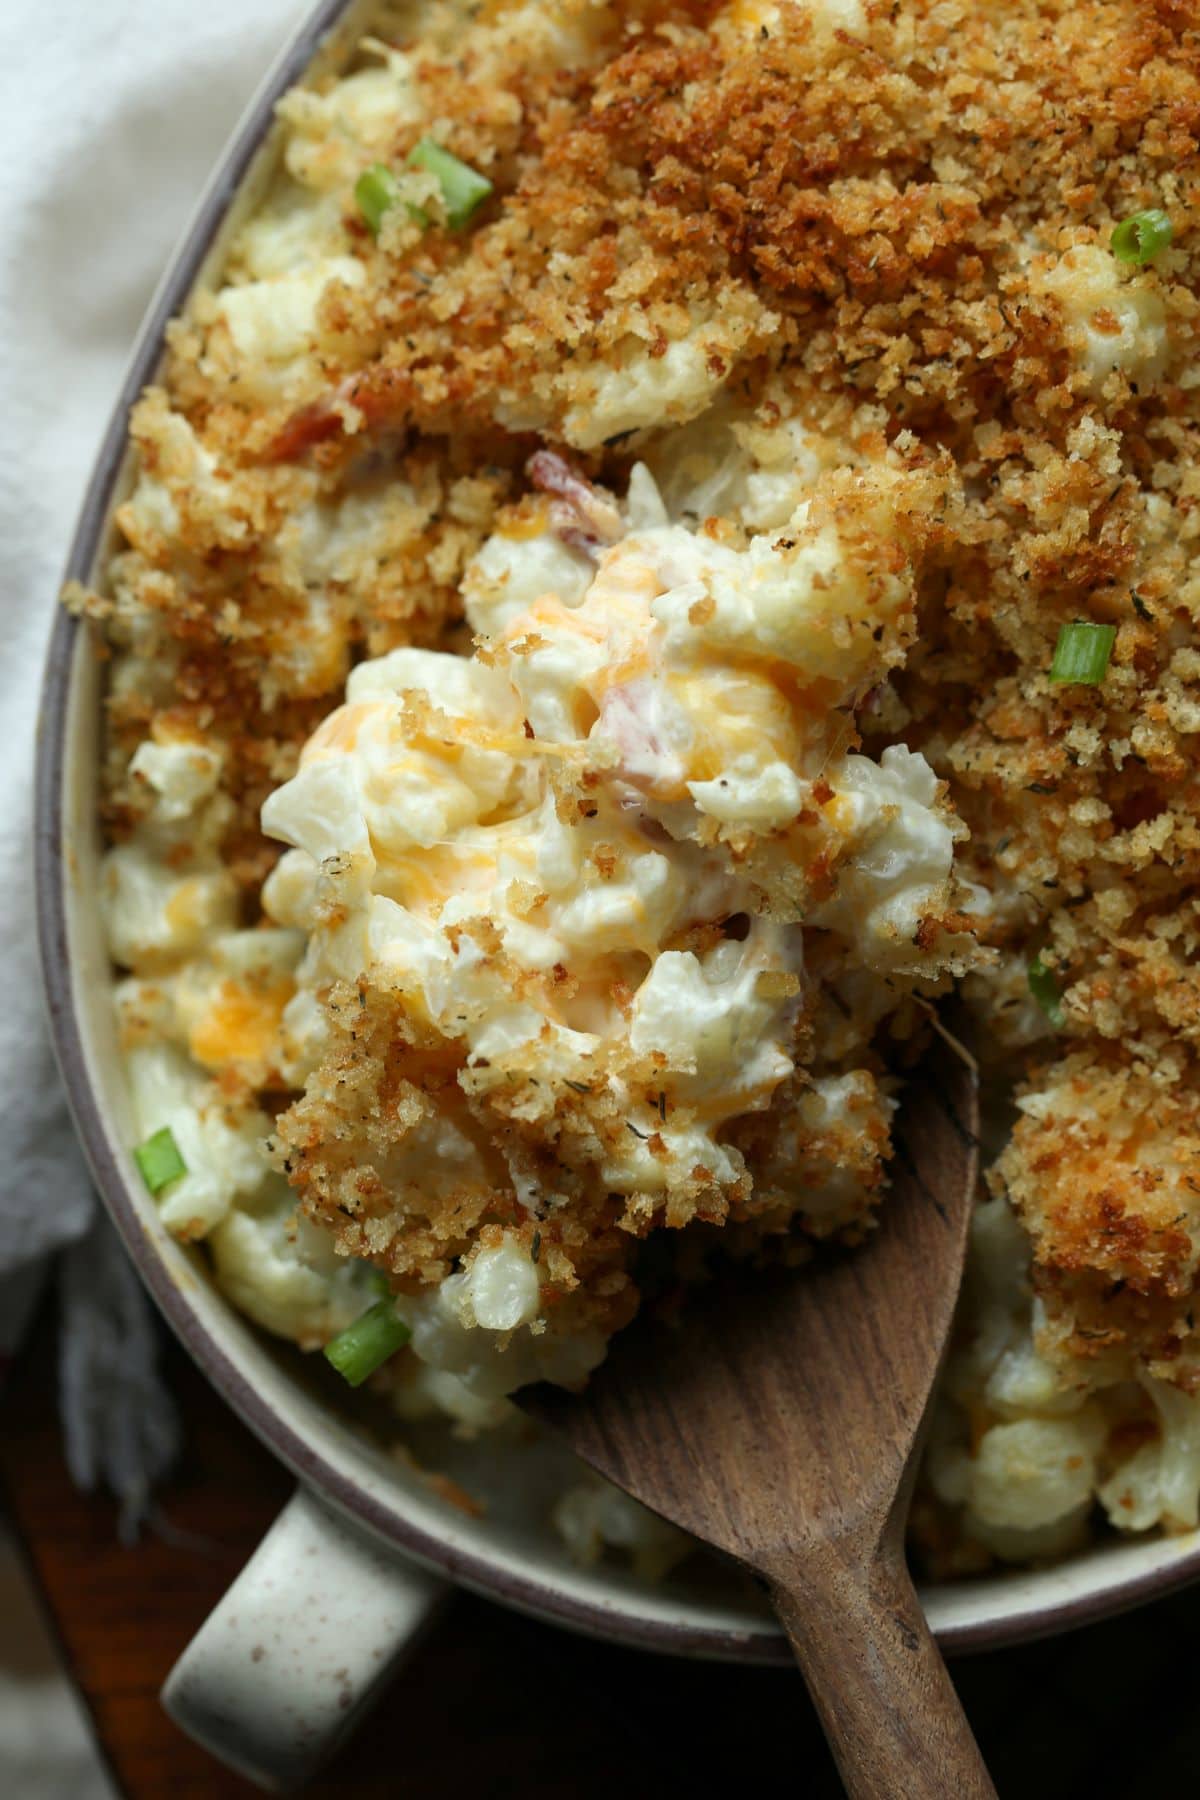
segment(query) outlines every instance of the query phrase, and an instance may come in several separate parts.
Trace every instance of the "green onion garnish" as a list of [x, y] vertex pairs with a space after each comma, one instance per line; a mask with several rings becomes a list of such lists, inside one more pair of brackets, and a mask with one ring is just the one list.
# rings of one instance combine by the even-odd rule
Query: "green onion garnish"
[[152, 1195], [156, 1195], [166, 1186], [188, 1171], [170, 1127], [163, 1127], [134, 1149], [133, 1155], [147, 1188]]
[[1105, 678], [1116, 634], [1116, 626], [1077, 621], [1061, 626], [1048, 678], [1055, 683], [1099, 685]]
[[1048, 1020], [1056, 1029], [1060, 1029], [1065, 1021], [1060, 991], [1055, 973], [1045, 965], [1038, 954], [1028, 967], [1028, 984], [1031, 993]]
[[453, 229], [461, 228], [493, 190], [492, 182], [430, 139], [424, 138], [415, 145], [406, 159], [406, 167], [420, 169], [434, 175], [441, 189], [448, 223]]
[[364, 218], [373, 235], [378, 235], [384, 215], [399, 199], [398, 181], [392, 171], [384, 165], [378, 163], [371, 166], [360, 175], [355, 186], [355, 199]]
[[380, 1300], [325, 1346], [324, 1356], [352, 1387], [357, 1387], [411, 1338], [410, 1328], [398, 1317], [390, 1300]]
[[1119, 261], [1143, 266], [1172, 242], [1173, 230], [1170, 218], [1163, 210], [1155, 208], [1141, 211], [1120, 222], [1113, 230], [1110, 241], [1111, 252]]

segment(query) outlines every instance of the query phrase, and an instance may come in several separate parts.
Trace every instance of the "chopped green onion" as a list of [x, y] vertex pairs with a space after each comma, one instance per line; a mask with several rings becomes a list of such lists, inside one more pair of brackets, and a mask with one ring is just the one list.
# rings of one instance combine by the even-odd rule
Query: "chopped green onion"
[[1061, 1002], [1061, 995], [1055, 973], [1045, 965], [1038, 954], [1029, 965], [1028, 974], [1029, 989], [1037, 1003], [1051, 1024], [1058, 1030], [1064, 1025], [1065, 1017]]
[[418, 141], [406, 159], [406, 167], [423, 170], [435, 176], [441, 189], [448, 224], [455, 229], [461, 228], [493, 190], [492, 182], [429, 138]]
[[152, 1195], [156, 1195], [173, 1181], [187, 1172], [187, 1167], [169, 1127], [163, 1127], [134, 1149], [133, 1155], [147, 1188]]
[[1099, 685], [1105, 678], [1116, 634], [1116, 626], [1077, 621], [1061, 626], [1048, 678], [1055, 683]]
[[371, 166], [360, 175], [355, 186], [355, 198], [364, 219], [373, 235], [378, 235], [384, 215], [399, 199], [399, 187], [396, 177], [388, 167], [378, 163]]
[[1120, 222], [1113, 230], [1110, 241], [1111, 252], [1119, 261], [1143, 266], [1172, 242], [1173, 230], [1170, 218], [1163, 210], [1155, 208], [1141, 211]]
[[408, 1342], [411, 1335], [410, 1328], [398, 1317], [390, 1300], [380, 1300], [326, 1345], [324, 1351], [326, 1358], [351, 1386], [356, 1387]]

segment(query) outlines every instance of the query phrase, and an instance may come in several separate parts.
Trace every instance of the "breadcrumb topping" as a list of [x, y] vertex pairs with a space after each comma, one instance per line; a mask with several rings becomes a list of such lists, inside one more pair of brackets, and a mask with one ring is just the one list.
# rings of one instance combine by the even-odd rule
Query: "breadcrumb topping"
[[[798, 1207], [810, 1231], [861, 1229], [883, 1181], [890, 1099], [885, 1050], [915, 1028], [909, 994], [961, 981], [996, 1080], [1017, 1091], [1018, 1119], [988, 1178], [1025, 1232], [1024, 1329], [1058, 1386], [1027, 1413], [1137, 1382], [1200, 1388], [1194, 1302], [1200, 1247], [1200, 924], [1198, 434], [1200, 40], [1191, 7], [1168, 0], [863, 0], [862, 6], [559, 1], [427, 9], [415, 40], [385, 11], [354, 73], [283, 103], [284, 173], [235, 248], [222, 286], [173, 327], [164, 376], [133, 417], [139, 483], [117, 517], [125, 542], [104, 595], [81, 596], [118, 651], [110, 697], [105, 801], [122, 962], [155, 980], [215, 932], [254, 927], [277, 849], [258, 821], [359, 662], [407, 645], [468, 653], [464, 595], [486, 659], [504, 661], [505, 543], [537, 543], [554, 592], [592, 562], [638, 464], [650, 468], [675, 523], [745, 550], [756, 495], [793, 476], [862, 562], [887, 622], [844, 700], [837, 749], [875, 759], [901, 743], [928, 760], [955, 828], [955, 888], [923, 919], [913, 969], [882, 999], [838, 938], [836, 877], [789, 833], [721, 822], [714, 802], [706, 843], [747, 872], [763, 915], [794, 920], [824, 895], [830, 910], [804, 941], [812, 982], [793, 1018], [793, 1075], [726, 1136], [757, 1183], [695, 1171], [672, 1222], [758, 1219], [758, 1234], [787, 1229], [800, 1186], [835, 1198]], [[352, 970], [325, 992], [327, 1046], [275, 1126], [281, 1165], [308, 1215], [415, 1292], [503, 1239], [537, 1251], [551, 1329], [616, 1329], [635, 1309], [636, 1199], [579, 1176], [630, 1124], [611, 1097], [560, 1092], [536, 1119], [501, 1081], [481, 1097], [448, 1037]], [[364, 166], [395, 166], [428, 134], [494, 184], [469, 229], [423, 228], [400, 204], [373, 238], [352, 197]], [[265, 1041], [299, 1015], [274, 977], [239, 999], [222, 974], [229, 1092], [277, 1113], [291, 1054]], [[449, 1113], [492, 1172], [397, 1191], [396, 1144]], [[1166, 1414], [1146, 1390], [1079, 1441], [1101, 1485]], [[1116, 627], [1108, 669], [1094, 686], [1049, 681], [1059, 631], [1077, 619]], [[1146, 267], [1119, 263], [1108, 246], [1115, 224], [1148, 206], [1166, 211], [1174, 236]], [[170, 775], [144, 745], [212, 755], [181, 828], [163, 812]], [[863, 508], [861, 472], [890, 467], [909, 485], [885, 520]], [[1005, 1422], [978, 1365], [957, 1400], [978, 1435]], [[553, 1218], [534, 1218], [516, 1197], [513, 1158], [529, 1180], [570, 1194]], [[945, 1478], [997, 1554], [1008, 1544], [994, 1503]], [[192, 1009], [189, 1042], [209, 1071], [221, 1064], [219, 1031]], [[559, 774], [559, 812], [587, 811], [589, 773]], [[836, 1119], [812, 1099], [820, 1075], [855, 1080]], [[1027, 978], [1035, 957], [1045, 973], [1040, 1007]], [[1080, 1503], [1060, 1482], [1058, 1524]], [[879, 596], [905, 581], [903, 608]]]

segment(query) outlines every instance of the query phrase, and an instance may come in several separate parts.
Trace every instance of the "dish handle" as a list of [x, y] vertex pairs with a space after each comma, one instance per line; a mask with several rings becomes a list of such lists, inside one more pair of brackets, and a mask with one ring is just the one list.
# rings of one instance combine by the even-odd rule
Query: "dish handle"
[[162, 1703], [175, 1722], [214, 1756], [270, 1792], [286, 1793], [303, 1784], [354, 1729], [402, 1658], [414, 1648], [452, 1590], [450, 1583], [381, 1549], [301, 1486], [171, 1671], [162, 1690]]

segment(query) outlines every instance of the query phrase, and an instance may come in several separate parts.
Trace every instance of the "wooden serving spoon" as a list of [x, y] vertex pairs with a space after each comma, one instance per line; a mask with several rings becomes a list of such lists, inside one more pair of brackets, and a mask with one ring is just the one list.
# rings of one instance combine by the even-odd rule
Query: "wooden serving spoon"
[[908, 1084], [895, 1127], [896, 1154], [879, 1228], [856, 1250], [829, 1253], [792, 1272], [723, 1274], [699, 1291], [670, 1326], [645, 1314], [614, 1341], [607, 1358], [579, 1395], [541, 1384], [516, 1396], [525, 1410], [560, 1433], [599, 1472], [660, 1514], [762, 1577], [799, 1662], [849, 1793], [857, 1800], [978, 1800], [995, 1793], [914, 1590], [905, 1562], [904, 1538], [922, 1422], [946, 1344], [961, 1278], [977, 1165], [977, 1091], [969, 1062], [939, 1036]]

